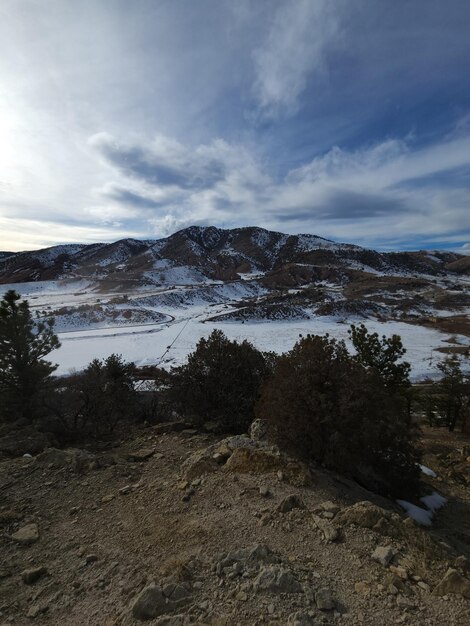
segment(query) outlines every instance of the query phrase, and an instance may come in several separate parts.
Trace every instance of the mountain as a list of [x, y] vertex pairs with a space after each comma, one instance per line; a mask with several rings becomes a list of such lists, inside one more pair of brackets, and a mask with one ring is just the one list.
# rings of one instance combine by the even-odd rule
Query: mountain
[[56, 246], [35, 251], [12, 253], [0, 253], [0, 284], [48, 280], [82, 278], [91, 279], [101, 285], [126, 285], [129, 281], [133, 283], [153, 284], [169, 282], [199, 282], [203, 279], [229, 281], [251, 273], [263, 274], [266, 285], [275, 286], [302, 284], [316, 278], [337, 281], [345, 281], [351, 271], [390, 275], [436, 275], [470, 273], [468, 257], [448, 252], [407, 252], [383, 253], [350, 244], [338, 243], [311, 234], [289, 235], [256, 227], [221, 229], [214, 227], [192, 226], [163, 239], [142, 241], [131, 239], [125, 239], [109, 244], [73, 244]]

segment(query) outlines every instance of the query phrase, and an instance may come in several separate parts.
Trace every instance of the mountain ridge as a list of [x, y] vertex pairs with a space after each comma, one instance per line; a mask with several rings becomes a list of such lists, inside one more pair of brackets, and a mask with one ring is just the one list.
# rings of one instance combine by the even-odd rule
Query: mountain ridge
[[312, 234], [291, 235], [254, 226], [226, 229], [209, 226], [190, 226], [164, 238], [143, 240], [124, 238], [111, 243], [67, 244], [34, 250], [14, 253], [2, 252], [0, 256], [0, 284], [84, 277], [98, 279], [127, 274], [135, 280], [140, 276], [149, 278], [149, 274], [173, 267], [194, 268], [208, 279], [227, 281], [239, 278], [240, 274], [276, 272], [291, 265], [309, 265], [313, 267], [337, 267], [345, 269], [359, 269], [372, 272], [408, 272], [432, 274], [447, 272], [468, 273], [470, 269], [464, 255], [441, 251], [382, 252], [348, 243], [340, 243]]

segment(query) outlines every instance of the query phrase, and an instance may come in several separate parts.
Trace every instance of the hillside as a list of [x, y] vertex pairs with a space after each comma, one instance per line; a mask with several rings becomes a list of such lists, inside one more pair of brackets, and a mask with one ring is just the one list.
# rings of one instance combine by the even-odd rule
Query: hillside
[[0, 284], [59, 279], [91, 278], [99, 284], [124, 284], [128, 281], [138, 281], [143, 284], [169, 283], [173, 274], [177, 283], [178, 272], [187, 275], [187, 283], [194, 282], [194, 275], [217, 280], [235, 280], [242, 274], [263, 273], [277, 283], [276, 277], [294, 267], [307, 266], [318, 272], [325, 267], [337, 269], [332, 273], [338, 280], [341, 270], [357, 270], [389, 274], [408, 273], [435, 275], [459, 273], [469, 273], [468, 263], [462, 255], [446, 252], [424, 252], [381, 253], [349, 244], [337, 243], [312, 235], [288, 235], [253, 227], [226, 230], [213, 227], [200, 227], [192, 226], [163, 239], [143, 241], [126, 239], [109, 244], [71, 245], [57, 246], [36, 251], [15, 253], [0, 259]]
[[137, 626], [145, 623], [155, 626], [287, 626], [409, 624], [465, 626], [470, 620], [469, 599], [470, 583], [466, 577], [470, 543], [467, 441], [456, 435], [427, 431], [422, 440], [426, 463], [438, 476], [423, 476], [429, 494], [437, 488], [449, 501], [436, 515], [431, 529], [419, 527], [396, 504], [372, 494], [350, 480], [313, 465], [309, 468], [283, 458], [259, 441], [234, 436], [221, 442], [213, 435], [194, 431], [177, 424], [159, 424], [138, 430], [131, 439], [107, 450], [48, 450], [35, 456], [0, 462], [0, 486], [3, 496], [0, 512], [2, 562], [1, 566], [0, 607], [3, 623], [73, 626]]
[[220, 328], [230, 337], [248, 339], [261, 349], [281, 352], [291, 348], [300, 334], [325, 333], [347, 340], [349, 323], [362, 321], [379, 333], [398, 333], [403, 337], [415, 378], [435, 374], [435, 364], [448, 353], [466, 354], [470, 348], [470, 279], [466, 258], [453, 253], [432, 251], [383, 253], [348, 244], [340, 244], [312, 235], [288, 235], [256, 228], [225, 230], [212, 227], [190, 227], [158, 241], [122, 240], [111, 244], [65, 245], [32, 252], [15, 253], [0, 261], [0, 292], [12, 288], [28, 299], [34, 313], [42, 317], [54, 317], [63, 347], [54, 355], [63, 374], [73, 368], [82, 368], [94, 357], [106, 357], [114, 351], [139, 364], [159, 363], [167, 367], [183, 362], [200, 337], [208, 335], [211, 329]]

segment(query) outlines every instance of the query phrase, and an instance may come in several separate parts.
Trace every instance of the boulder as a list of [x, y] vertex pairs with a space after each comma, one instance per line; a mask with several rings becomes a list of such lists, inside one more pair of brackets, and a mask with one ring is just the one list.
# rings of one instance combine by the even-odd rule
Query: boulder
[[449, 568], [443, 578], [433, 590], [433, 595], [443, 596], [449, 594], [459, 594], [470, 600], [470, 581], [456, 570], [452, 568]]
[[294, 461], [283, 455], [282, 454], [258, 448], [237, 448], [233, 452], [224, 467], [224, 471], [235, 473], [256, 473], [261, 474], [282, 471], [284, 476], [287, 481], [296, 486], [306, 486], [311, 484], [312, 478], [307, 466], [300, 462]]
[[206, 448], [195, 452], [188, 457], [181, 466], [181, 474], [184, 478], [186, 480], [190, 482], [206, 474], [217, 471], [219, 467], [217, 460], [213, 458], [213, 454], [214, 454], [210, 448]]

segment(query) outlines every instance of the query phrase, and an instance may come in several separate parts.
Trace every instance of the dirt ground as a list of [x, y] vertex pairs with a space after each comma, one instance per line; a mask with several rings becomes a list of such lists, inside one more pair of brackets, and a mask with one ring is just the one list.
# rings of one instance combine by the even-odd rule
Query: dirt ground
[[[324, 509], [325, 522], [334, 527], [336, 504], [342, 512], [356, 502], [368, 500], [399, 516], [399, 523], [408, 528], [409, 523], [395, 504], [375, 496], [348, 480], [317, 468], [312, 470], [312, 485], [296, 488], [279, 473], [228, 473], [223, 467], [186, 483], [181, 476], [181, 465], [189, 455], [217, 441], [218, 437], [188, 431], [160, 434], [155, 426], [137, 431], [133, 439], [100, 454], [92, 469], [28, 458], [0, 462], [0, 625], [127, 626], [145, 623], [178, 626], [188, 623], [210, 625], [307, 624], [433, 625], [470, 624], [470, 601], [458, 594], [434, 595], [433, 590], [457, 557], [470, 557], [470, 517], [469, 460], [464, 456], [469, 442], [444, 430], [423, 431], [424, 463], [437, 473], [437, 478], [425, 478], [429, 485], [450, 500], [437, 514], [430, 530], [422, 530], [423, 546], [381, 532], [378, 526], [369, 529], [356, 524], [343, 524], [337, 538], [327, 540], [311, 513]], [[302, 593], [258, 588], [248, 570], [234, 568], [233, 576], [220, 571], [221, 555], [256, 545], [263, 543], [302, 586]], [[191, 593], [183, 608], [141, 623], [130, 609], [145, 586], [166, 581], [182, 582]], [[29, 524], [37, 524], [39, 536], [27, 544], [16, 541], [11, 536]], [[292, 494], [298, 495], [305, 506], [282, 514], [276, 509], [283, 499]], [[379, 546], [392, 548], [395, 556], [387, 567], [371, 557]], [[331, 608], [319, 608], [318, 591], [326, 589], [333, 599]], [[428, 537], [444, 550], [444, 556], [429, 554]], [[326, 500], [335, 506], [321, 508]]]

